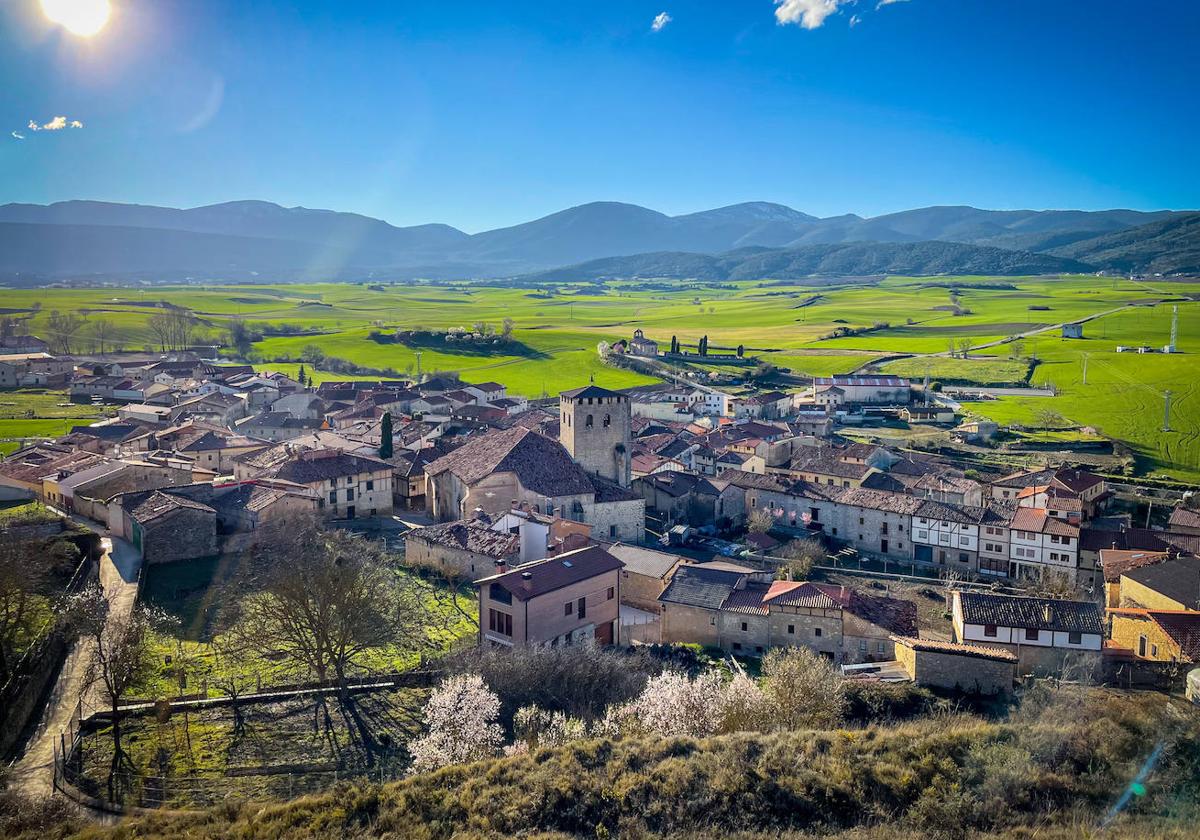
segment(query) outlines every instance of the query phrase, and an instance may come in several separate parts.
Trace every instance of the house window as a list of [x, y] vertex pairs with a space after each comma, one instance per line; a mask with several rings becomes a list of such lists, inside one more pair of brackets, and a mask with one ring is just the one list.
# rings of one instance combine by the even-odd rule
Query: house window
[[1158, 656], [1158, 646], [1155, 644], [1151, 644], [1151, 657], [1154, 658]]
[[609, 537], [614, 539], [617, 535], [617, 527], [615, 524], [609, 526]]
[[878, 654], [884, 654], [886, 650], [886, 644], [881, 641], [877, 643], [876, 650]]
[[585, 423], [585, 428], [592, 428], [594, 425], [593, 416], [589, 414], [586, 416]]
[[1081, 632], [1068, 632], [1068, 642], [1071, 644], [1075, 644], [1077, 645], [1082, 643], [1082, 636]]
[[835, 526], [832, 530], [832, 535], [837, 536], [838, 534], [838, 530]]
[[336, 491], [330, 491], [329, 496], [329, 504], [336, 504]]
[[998, 634], [998, 629], [996, 625], [992, 624], [985, 624], [984, 627], [984, 633], [985, 637], [996, 637]]
[[864, 517], [859, 516], [859, 524], [861, 525], [865, 524]]
[[859, 641], [859, 650], [860, 654], [866, 654], [868, 650], [868, 642], [864, 639]]
[[741, 622], [741, 630], [745, 633], [748, 629], [748, 623], [746, 622]]
[[574, 601], [569, 601], [564, 604], [564, 616], [571, 616], [573, 613], [574, 605]]
[[374, 481], [369, 479], [366, 483], [366, 491], [370, 491], [374, 490]]
[[577, 610], [579, 619], [584, 619], [586, 616], [586, 598], [579, 598], [577, 601]]
[[1038, 638], [1038, 630], [1033, 628], [1026, 628], [1025, 633], [1025, 639], [1028, 641], [1036, 641]]
[[1138, 649], [1138, 655], [1145, 658], [1147, 650], [1147, 637], [1143, 635], [1139, 636]]
[[958, 558], [960, 563], [969, 563], [969, 555], [966, 553], [960, 552]]
[[489, 609], [489, 629], [494, 632], [507, 636], [512, 636], [512, 615], [493, 609]]
[[732, 646], [734, 650], [741, 650], [741, 643], [739, 642], [734, 642]]
[[970, 542], [968, 537], [960, 537], [959, 539], [960, 545], [969, 545]]
[[607, 600], [613, 600], [615, 596], [615, 588], [610, 586], [607, 590], [606, 597]]
[[795, 626], [790, 624], [787, 627], [787, 633], [791, 635], [794, 635], [795, 630]]
[[354, 488], [350, 488], [346, 490], [346, 501], [354, 501]]
[[816, 627], [814, 630], [814, 637], [820, 638], [823, 634], [822, 628]]
[[611, 419], [610, 415], [606, 414], [603, 419], [603, 427], [608, 428], [611, 423]]

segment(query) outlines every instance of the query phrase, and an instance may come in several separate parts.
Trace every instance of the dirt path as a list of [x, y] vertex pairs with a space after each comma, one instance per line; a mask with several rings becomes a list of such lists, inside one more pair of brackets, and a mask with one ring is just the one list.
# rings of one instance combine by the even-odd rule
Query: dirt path
[[[80, 640], [73, 645], [60, 672], [36, 729], [28, 740], [23, 756], [10, 767], [10, 782], [15, 789], [30, 797], [43, 797], [53, 794], [53, 765], [54, 747], [63, 731], [68, 730], [82, 697], [82, 711], [85, 715], [106, 704], [102, 687], [85, 685], [86, 674], [92, 658], [92, 645], [86, 640]], [[127, 616], [136, 602], [141, 556], [132, 545], [122, 539], [105, 537], [103, 541], [104, 553], [99, 562], [99, 580], [110, 606], [110, 616]], [[94, 530], [98, 527], [87, 522]]]

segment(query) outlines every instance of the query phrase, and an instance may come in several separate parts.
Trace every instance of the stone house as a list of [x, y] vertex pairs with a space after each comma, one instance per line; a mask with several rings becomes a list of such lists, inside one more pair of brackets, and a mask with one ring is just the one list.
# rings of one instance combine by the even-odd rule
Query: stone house
[[410, 531], [405, 537], [405, 554], [407, 563], [447, 571], [474, 579], [507, 570], [508, 565], [516, 565], [520, 562], [521, 542], [519, 535], [493, 529], [490, 524], [480, 518], [438, 524]]
[[896, 659], [916, 685], [983, 695], [1004, 694], [1011, 692], [1015, 680], [1017, 660], [1016, 654], [1002, 648], [898, 636], [893, 638]]
[[343, 519], [390, 515], [393, 509], [392, 466], [384, 461], [335, 449], [308, 449], [285, 443], [235, 459], [235, 478], [242, 480], [253, 478], [274, 478], [304, 486], [318, 497], [318, 511], [325, 517]]
[[689, 562], [686, 558], [676, 555], [639, 546], [617, 543], [605, 546], [608, 552], [622, 562], [624, 566], [621, 572], [621, 603], [650, 612], [659, 613], [661, 606], [659, 599], [669, 584], [679, 567]]
[[815, 377], [809, 396], [820, 402], [823, 393], [836, 389], [841, 392], [839, 402], [833, 404], [868, 404], [907, 405], [911, 398], [911, 384], [909, 380], [894, 376], [869, 376], [840, 375], [828, 377]]
[[1082, 577], [1079, 573], [1079, 556], [1080, 528], [1065, 521], [1051, 517], [1046, 510], [1019, 506], [1009, 523], [1010, 551], [1010, 577], [1029, 580], [1040, 580], [1047, 575], [1059, 575], [1074, 583], [1089, 584], [1094, 582], [1090, 572]]
[[1169, 520], [1167, 529], [1170, 533], [1185, 535], [1200, 536], [1200, 510], [1177, 505], [1173, 510]]
[[534, 512], [551, 514], [591, 525], [595, 537], [638, 543], [644, 538], [645, 499], [597, 475], [590, 475], [574, 461], [561, 444], [534, 431], [518, 426], [481, 435], [425, 466], [428, 510], [437, 521], [462, 519], [478, 507], [491, 516], [501, 515], [514, 507], [526, 507]]
[[1140, 659], [1193, 664], [1200, 661], [1200, 612], [1192, 610], [1155, 610], [1135, 608], [1118, 608], [1107, 610], [1111, 625], [1111, 638], [1114, 643], [1133, 652]]
[[155, 490], [126, 496], [121, 505], [124, 522], [123, 532], [141, 553], [145, 562], [149, 564], [179, 561], [211, 556], [217, 554], [217, 516], [214, 508], [181, 495]]
[[793, 581], [772, 581], [770, 572], [761, 572], [721, 562], [680, 567], [661, 597], [663, 642], [690, 642], [714, 646], [738, 655], [758, 656], [775, 647], [805, 646], [839, 664], [892, 660], [894, 635], [917, 633], [915, 604], [897, 599], [865, 595], [844, 587]]
[[1099, 568], [1103, 577], [1105, 593], [1105, 606], [1111, 608], [1121, 607], [1121, 590], [1122, 576], [1135, 569], [1167, 560], [1174, 556], [1170, 551], [1135, 551], [1120, 549], [1100, 549], [1099, 554]]
[[648, 506], [666, 518], [667, 525], [688, 524], [699, 526], [714, 522], [719, 517], [716, 512], [716, 504], [721, 492], [712, 481], [696, 474], [674, 470], [645, 476], [635, 480], [633, 489], [641, 494]]
[[1154, 610], [1200, 610], [1200, 556], [1182, 555], [1157, 562], [1149, 563], [1123, 571], [1119, 580], [1119, 606], [1124, 607], [1139, 607]]
[[601, 645], [619, 645], [619, 613], [622, 563], [599, 546], [588, 546], [476, 580], [479, 597], [479, 644], [500, 647], [527, 647], [594, 644]]

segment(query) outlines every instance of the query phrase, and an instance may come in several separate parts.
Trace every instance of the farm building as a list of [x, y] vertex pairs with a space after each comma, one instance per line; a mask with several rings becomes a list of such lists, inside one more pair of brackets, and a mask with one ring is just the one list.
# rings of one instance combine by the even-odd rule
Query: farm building
[[629, 351], [632, 355], [647, 357], [656, 357], [658, 354], [658, 343], [645, 337], [642, 329], [635, 329], [632, 339], [628, 343]]
[[834, 404], [908, 404], [911, 397], [911, 384], [909, 380], [894, 376], [838, 376], [814, 378], [812, 390], [808, 395], [820, 404], [825, 404], [821, 397], [827, 393], [840, 393], [840, 399]]
[[1083, 323], [1072, 323], [1062, 325], [1061, 334], [1063, 338], [1074, 339], [1083, 339]]

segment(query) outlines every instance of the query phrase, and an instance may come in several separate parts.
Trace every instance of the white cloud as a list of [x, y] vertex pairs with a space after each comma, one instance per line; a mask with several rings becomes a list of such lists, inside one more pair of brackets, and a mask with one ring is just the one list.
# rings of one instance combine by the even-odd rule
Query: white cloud
[[889, 5], [902, 2], [908, 2], [908, 0], [878, 0], [876, 7], [876, 12], [883, 7]]
[[658, 14], [653, 20], [651, 27], [652, 32], [661, 32], [667, 25], [673, 21], [672, 16], [665, 11]]
[[849, 22], [849, 26], [852, 28], [856, 26], [860, 23], [862, 19], [860, 15], [855, 14], [850, 17]]
[[30, 120], [27, 126], [30, 131], [59, 131], [67, 128], [78, 129], [84, 127], [82, 122], [78, 120], [69, 120], [64, 116], [55, 116], [48, 122], [41, 124], [34, 120]]
[[20, 140], [24, 140], [25, 136], [21, 134], [16, 131], [12, 131], [11, 136], [15, 139]]
[[777, 7], [775, 11], [777, 22], [781, 25], [796, 24], [805, 29], [816, 29], [823, 25], [826, 19], [837, 12], [842, 5], [851, 5], [855, 0], [774, 0]]

